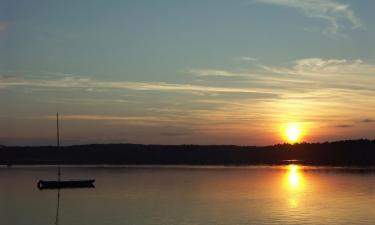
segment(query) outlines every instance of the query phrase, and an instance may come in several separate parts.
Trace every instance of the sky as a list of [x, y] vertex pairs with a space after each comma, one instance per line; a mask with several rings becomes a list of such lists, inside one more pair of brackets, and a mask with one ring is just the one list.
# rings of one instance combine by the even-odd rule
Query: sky
[[194, 0], [186, 1], [164, 0], [157, 1], [145, 0], [67, 0], [63, 1], [45, 0], [0, 0], [0, 145], [54, 145], [56, 141], [55, 114], [60, 113], [61, 141], [63, 145], [98, 143], [189, 144], [271, 145], [285, 142], [285, 129], [293, 123], [300, 133], [299, 141], [320, 142], [346, 139], [375, 138], [375, 13], [375, 0]]

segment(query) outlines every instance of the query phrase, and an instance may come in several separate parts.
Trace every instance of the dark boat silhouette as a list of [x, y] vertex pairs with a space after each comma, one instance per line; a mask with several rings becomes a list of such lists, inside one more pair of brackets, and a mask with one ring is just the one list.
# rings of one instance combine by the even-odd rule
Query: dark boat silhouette
[[94, 185], [95, 179], [89, 179], [85, 180], [59, 180], [61, 181], [39, 180], [39, 182], [37, 184], [38, 188], [41, 189], [51, 189], [70, 188], [92, 188], [96, 187]]
[[[36, 186], [40, 189], [52, 189], [73, 188], [92, 188], [96, 187], [94, 185], [95, 179], [88, 179], [68, 180], [61, 180], [61, 172], [60, 163], [58, 163], [58, 179], [56, 180], [39, 180]], [[57, 128], [57, 147], [61, 146], [60, 145], [59, 126], [59, 115], [57, 112], [57, 124], [56, 122]]]

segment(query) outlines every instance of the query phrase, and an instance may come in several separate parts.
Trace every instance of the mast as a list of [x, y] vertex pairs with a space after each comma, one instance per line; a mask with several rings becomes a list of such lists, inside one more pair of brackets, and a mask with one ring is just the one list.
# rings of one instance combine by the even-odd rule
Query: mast
[[58, 188], [57, 193], [57, 203], [56, 210], [55, 221], [55, 225], [59, 225], [59, 216], [60, 200], [60, 188]]
[[58, 148], [60, 144], [59, 141], [60, 143], [59, 136], [59, 115], [57, 111], [57, 122], [56, 120], [57, 124], [56, 123], [57, 127], [57, 146]]
[[[56, 123], [57, 131], [57, 147], [59, 151], [60, 143], [59, 130], [59, 115], [57, 111], [57, 119]], [[59, 157], [58, 158], [58, 179], [59, 183], [61, 179], [61, 174], [60, 161]], [[59, 153], [58, 151], [57, 157], [58, 156], [59, 156]]]
[[[59, 152], [60, 143], [59, 128], [59, 115], [57, 111], [56, 129], [57, 127], [57, 147], [58, 153], [57, 151], [58, 161], [58, 182], [60, 186], [61, 178], [61, 173]], [[60, 188], [58, 188], [57, 193], [57, 203], [56, 212], [55, 221], [55, 225], [59, 225], [59, 214], [60, 196]]]

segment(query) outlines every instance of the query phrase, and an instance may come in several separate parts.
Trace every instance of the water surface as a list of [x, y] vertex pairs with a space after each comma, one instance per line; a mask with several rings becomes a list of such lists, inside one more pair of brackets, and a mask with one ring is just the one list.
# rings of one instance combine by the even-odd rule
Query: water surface
[[[77, 167], [63, 168], [63, 178], [96, 178], [96, 189], [70, 189], [61, 191], [59, 218], [59, 225], [167, 225], [234, 225], [257, 224], [375, 224], [375, 174], [370, 171], [356, 170], [349, 170], [342, 168], [325, 168], [305, 167], [292, 165], [288, 166], [218, 167]], [[0, 224], [15, 225], [34, 225], [55, 224], [57, 191], [51, 190], [39, 191], [36, 187], [37, 179], [56, 179], [56, 168], [27, 167], [29, 168], [0, 168]]]

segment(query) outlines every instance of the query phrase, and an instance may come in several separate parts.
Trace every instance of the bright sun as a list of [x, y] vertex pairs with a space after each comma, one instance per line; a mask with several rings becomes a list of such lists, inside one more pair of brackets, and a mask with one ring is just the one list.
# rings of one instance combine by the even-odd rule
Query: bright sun
[[299, 141], [301, 137], [301, 129], [298, 123], [290, 123], [286, 125], [285, 132], [286, 138], [289, 143], [295, 143]]

